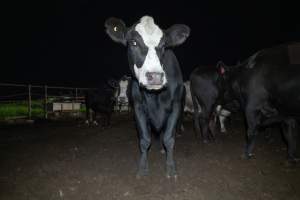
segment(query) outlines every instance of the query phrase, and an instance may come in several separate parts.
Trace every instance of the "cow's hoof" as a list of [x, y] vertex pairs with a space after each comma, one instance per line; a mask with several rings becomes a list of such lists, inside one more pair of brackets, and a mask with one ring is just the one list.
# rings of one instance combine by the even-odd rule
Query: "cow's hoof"
[[221, 133], [224, 134], [228, 133], [227, 132], [227, 130], [225, 129], [221, 129]]
[[140, 178], [145, 177], [149, 175], [149, 170], [148, 169], [144, 169], [142, 170], [138, 170], [137, 175], [136, 173], [136, 178], [138, 179], [142, 179]]
[[246, 153], [242, 155], [241, 158], [245, 160], [255, 159], [255, 155], [251, 153]]
[[176, 174], [172, 176], [171, 176], [167, 174], [166, 177], [166, 178], [170, 180], [173, 179], [175, 180], [173, 181], [177, 181], [178, 179], [178, 175]]
[[203, 139], [202, 143], [203, 142], [205, 144], [207, 144], [211, 142], [207, 139]]
[[300, 161], [300, 159], [298, 158], [288, 158], [288, 163], [292, 165], [298, 164]]
[[177, 180], [177, 175], [176, 168], [174, 165], [170, 165], [168, 166], [167, 167], [167, 171], [166, 169], [167, 173], [166, 176], [168, 179], [173, 178], [175, 178], [175, 176]]

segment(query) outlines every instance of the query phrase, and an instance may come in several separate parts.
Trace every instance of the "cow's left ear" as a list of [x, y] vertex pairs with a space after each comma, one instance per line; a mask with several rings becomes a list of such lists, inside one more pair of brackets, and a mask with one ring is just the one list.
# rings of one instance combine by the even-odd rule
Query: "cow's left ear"
[[185, 42], [185, 40], [189, 37], [190, 33], [190, 29], [188, 26], [181, 24], [177, 24], [170, 27], [170, 28], [165, 31], [166, 37], [166, 46], [171, 47], [180, 45]]
[[110, 38], [116, 42], [121, 43], [124, 45], [126, 45], [126, 37], [127, 28], [125, 24], [122, 20], [117, 18], [112, 17], [108, 19], [105, 22], [106, 33], [110, 36]]

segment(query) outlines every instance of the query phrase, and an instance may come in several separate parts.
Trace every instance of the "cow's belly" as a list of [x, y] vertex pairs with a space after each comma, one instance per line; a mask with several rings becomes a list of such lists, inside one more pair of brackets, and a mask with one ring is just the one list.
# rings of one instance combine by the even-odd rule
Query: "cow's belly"
[[147, 94], [145, 100], [145, 105], [144, 105], [147, 109], [146, 111], [152, 127], [156, 129], [156, 131], [161, 131], [161, 130], [165, 125], [172, 114], [175, 104], [177, 105], [177, 103], [181, 103], [180, 99], [182, 99], [182, 90], [178, 90], [174, 93], [170, 90], [166, 90], [159, 93], [161, 94], [155, 95], [151, 95]]
[[277, 97], [274, 97], [275, 100], [277, 105], [277, 109], [280, 110], [278, 111], [284, 115], [295, 116], [300, 116], [300, 87], [296, 87], [298, 88], [294, 88], [291, 90], [283, 91], [279, 91], [281, 92], [276, 94], [278, 94]]
[[294, 117], [300, 118], [300, 102], [299, 100], [297, 104], [294, 103], [293, 106], [291, 102], [289, 104], [287, 103], [281, 104], [283, 105], [278, 106], [278, 110], [280, 115]]

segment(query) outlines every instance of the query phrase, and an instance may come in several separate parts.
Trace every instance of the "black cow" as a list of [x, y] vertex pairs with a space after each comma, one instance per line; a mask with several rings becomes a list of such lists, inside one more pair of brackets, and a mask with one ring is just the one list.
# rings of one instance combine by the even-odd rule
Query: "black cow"
[[130, 69], [133, 75], [131, 86], [131, 95], [139, 137], [141, 154], [138, 171], [138, 177], [144, 175], [148, 175], [148, 150], [151, 144], [151, 130], [162, 134], [163, 141], [166, 151], [166, 161], [167, 177], [176, 176], [175, 162], [173, 156], [176, 128], [178, 120], [182, 112], [182, 105], [184, 89], [181, 71], [177, 60], [172, 50], [166, 48], [177, 46], [181, 44], [186, 40], [190, 33], [190, 29], [185, 25], [175, 25], [166, 30], [162, 30], [159, 26], [155, 24], [153, 18], [149, 16], [144, 16], [136, 23], [132, 27], [127, 27], [121, 19], [111, 18], [105, 22], [106, 31], [113, 40], [127, 46]]
[[[208, 142], [215, 139], [215, 134], [216, 130], [215, 127], [216, 117], [220, 119], [221, 132], [226, 132], [224, 124], [225, 118], [229, 116], [231, 112], [221, 107], [225, 105], [223, 99], [225, 88], [225, 83], [223, 78], [220, 74], [215, 66], [199, 66], [191, 73], [190, 78], [190, 85], [186, 87], [190, 89], [190, 94], [192, 101], [193, 106], [190, 109], [194, 116], [194, 122], [195, 130], [197, 134], [202, 134], [202, 139], [204, 143]], [[186, 102], [190, 101], [187, 94]]]
[[[233, 98], [238, 100], [241, 106], [242, 111], [244, 111], [247, 124], [247, 140], [245, 154], [247, 159], [253, 157], [254, 141], [259, 129], [259, 128], [275, 123], [280, 123], [282, 128], [283, 134], [288, 146], [288, 160], [293, 162], [297, 160], [295, 155], [296, 145], [297, 122], [300, 118], [300, 63], [291, 65], [289, 57], [289, 45], [284, 44], [271, 48], [262, 50], [256, 53], [244, 62], [239, 65], [228, 67], [224, 65], [219, 65], [219, 70], [225, 72], [224, 77], [228, 85], [227, 91], [231, 93]], [[300, 51], [300, 43], [298, 47]]]
[[[117, 82], [115, 80], [111, 79], [110, 80], [102, 84], [98, 88], [94, 90], [90, 90], [86, 91], [85, 95], [86, 109], [86, 124], [94, 123], [92, 124], [97, 125], [98, 125], [97, 119], [96, 119], [98, 114], [103, 120], [103, 123], [100, 124], [104, 127], [110, 127], [111, 115], [113, 113], [114, 107], [116, 101], [115, 97], [115, 93], [118, 88]], [[91, 110], [93, 114], [91, 116]]]

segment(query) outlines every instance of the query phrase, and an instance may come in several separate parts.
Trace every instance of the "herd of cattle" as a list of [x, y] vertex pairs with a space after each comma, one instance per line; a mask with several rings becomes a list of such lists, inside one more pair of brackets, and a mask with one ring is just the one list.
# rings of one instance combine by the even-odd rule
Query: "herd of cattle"
[[174, 47], [184, 43], [190, 34], [190, 28], [182, 24], [177, 24], [163, 30], [155, 23], [152, 17], [144, 16], [136, 23], [129, 27], [121, 20], [116, 18], [110, 18], [105, 22], [106, 32], [113, 41], [120, 43], [127, 47], [129, 65], [132, 75], [123, 77], [119, 82], [110, 81], [96, 92], [87, 94], [87, 107], [106, 116], [106, 125], [109, 125], [110, 118], [114, 105], [122, 106], [128, 104], [132, 107], [138, 132], [141, 155], [138, 168], [138, 176], [148, 175], [148, 152], [151, 142], [151, 133], [161, 134], [162, 141], [166, 154], [166, 165], [167, 177], [176, 177], [176, 168], [173, 153], [176, 133], [182, 130], [182, 120], [184, 112], [192, 114], [196, 133], [201, 134], [204, 143], [214, 140], [217, 129], [216, 122], [220, 123], [220, 132], [227, 132], [223, 121], [233, 112], [241, 111], [244, 115], [247, 128], [247, 138], [245, 152], [245, 158], [253, 157], [254, 142], [259, 129], [275, 124], [280, 124], [283, 134], [288, 146], [288, 161], [293, 162], [298, 161], [295, 154], [296, 148], [297, 122], [300, 118], [300, 65], [290, 63], [289, 50], [291, 46], [299, 48], [300, 43], [285, 44], [266, 49], [260, 50], [244, 61], [234, 66], [227, 66], [220, 61], [216, 66], [199, 66], [192, 72], [188, 81], [184, 83], [178, 61], [170, 47]]

